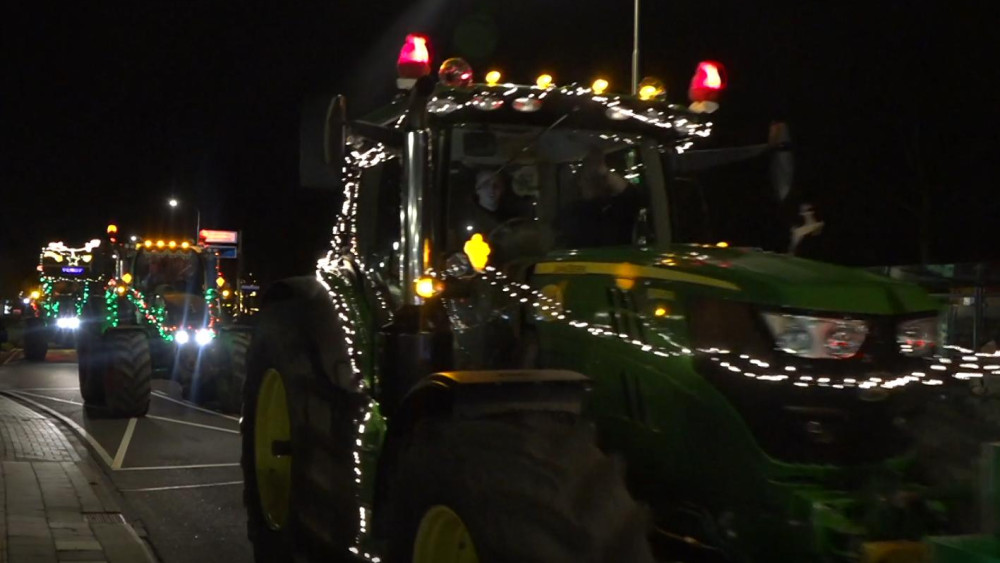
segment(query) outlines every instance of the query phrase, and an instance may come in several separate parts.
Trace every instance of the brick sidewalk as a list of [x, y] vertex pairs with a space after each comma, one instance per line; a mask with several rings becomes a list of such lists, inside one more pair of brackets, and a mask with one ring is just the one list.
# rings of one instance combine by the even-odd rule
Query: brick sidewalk
[[113, 563], [156, 562], [148, 548], [122, 516], [118, 504], [109, 493], [97, 468], [89, 458], [81, 458], [68, 437], [49, 419], [0, 394], [0, 563], [108, 562]]

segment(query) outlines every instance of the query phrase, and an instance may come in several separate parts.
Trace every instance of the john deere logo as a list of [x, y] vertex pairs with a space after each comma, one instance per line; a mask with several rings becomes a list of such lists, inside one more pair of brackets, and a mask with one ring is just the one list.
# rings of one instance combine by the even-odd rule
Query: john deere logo
[[564, 298], [562, 284], [549, 284], [541, 288], [540, 292], [543, 297], [537, 308], [537, 315], [540, 320], [555, 320], [557, 316], [563, 312], [563, 304]]

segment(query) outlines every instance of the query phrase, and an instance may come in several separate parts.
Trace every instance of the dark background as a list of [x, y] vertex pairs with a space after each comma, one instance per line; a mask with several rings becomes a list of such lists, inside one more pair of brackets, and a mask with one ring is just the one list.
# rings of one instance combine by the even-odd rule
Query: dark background
[[[632, 1], [581, 2], [568, 0], [336, 1], [258, 6], [253, 3], [144, 3], [139, 7], [84, 3], [5, 8], [0, 24], [3, 57], [0, 152], [0, 296], [11, 296], [33, 277], [39, 247], [54, 239], [76, 244], [102, 234], [108, 222], [117, 222], [125, 235], [153, 236], [194, 233], [194, 208], [201, 210], [201, 227], [243, 230], [248, 265], [261, 281], [310, 271], [329, 237], [337, 195], [298, 188], [299, 109], [307, 96], [347, 93], [350, 114], [358, 115], [389, 100], [394, 92], [395, 56], [408, 30], [430, 35], [435, 63], [454, 55], [465, 56], [479, 73], [498, 67], [510, 81], [529, 82], [545, 70], [562, 83], [608, 77], [614, 90], [627, 91], [630, 74]], [[1000, 9], [995, 2], [739, 2], [676, 0], [642, 0], [641, 72], [665, 80], [673, 102], [686, 103], [686, 85], [698, 60], [713, 58], [726, 63], [731, 84], [716, 119], [719, 140], [760, 141], [771, 119], [786, 119], [795, 137], [797, 198], [814, 202], [829, 225], [825, 258], [854, 265], [999, 259], [996, 192], [997, 106], [994, 88]], [[183, 201], [173, 212], [165, 204], [171, 194]], [[752, 209], [746, 207], [747, 228], [755, 228]]]

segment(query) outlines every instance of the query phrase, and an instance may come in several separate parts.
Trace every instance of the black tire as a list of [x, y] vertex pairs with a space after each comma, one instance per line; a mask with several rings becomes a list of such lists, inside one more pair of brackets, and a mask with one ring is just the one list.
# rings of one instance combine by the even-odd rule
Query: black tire
[[108, 415], [116, 417], [133, 417], [144, 416], [148, 411], [151, 395], [151, 359], [148, 339], [144, 332], [136, 330], [111, 330], [104, 335], [102, 347], [107, 356], [102, 375], [105, 403]]
[[24, 344], [24, 353], [25, 357], [28, 361], [39, 362], [44, 361], [48, 350], [48, 330], [42, 318], [30, 318], [25, 321]]
[[[358, 505], [352, 452], [362, 405], [367, 404], [367, 397], [351, 393], [333, 385], [317, 366], [315, 351], [321, 337], [326, 351], [333, 350], [345, 367], [348, 361], [342, 338], [324, 337], [314, 328], [318, 313], [326, 316], [333, 307], [324, 291], [317, 301], [290, 299], [267, 307], [259, 315], [260, 321], [251, 341], [247, 357], [247, 377], [243, 389], [242, 414], [242, 465], [248, 536], [253, 546], [255, 561], [262, 563], [282, 563], [296, 561], [352, 562], [347, 549], [353, 546], [358, 528]], [[281, 374], [286, 393], [291, 430], [291, 487], [287, 522], [279, 531], [269, 527], [261, 507], [254, 448], [258, 397], [265, 373], [273, 368]], [[332, 315], [327, 315], [322, 323], [332, 322]]]
[[252, 335], [246, 332], [238, 331], [225, 331], [220, 336], [220, 343], [222, 347], [222, 367], [215, 380], [214, 395], [222, 412], [235, 413], [240, 413], [243, 402], [243, 389], [247, 375], [247, 355]]
[[102, 378], [104, 371], [104, 353], [101, 347], [101, 340], [99, 328], [85, 325], [81, 329], [77, 342], [78, 370], [80, 392], [86, 407], [95, 407], [104, 404], [104, 390]]
[[479, 419], [434, 418], [420, 421], [401, 450], [397, 465], [397, 475], [388, 494], [389, 562], [410, 562], [420, 520], [430, 507], [445, 505], [458, 514], [470, 533], [479, 560], [485, 563], [637, 563], [654, 562], [647, 539], [647, 513], [627, 492], [619, 463], [597, 449], [590, 425], [571, 415], [539, 412], [519, 412]]

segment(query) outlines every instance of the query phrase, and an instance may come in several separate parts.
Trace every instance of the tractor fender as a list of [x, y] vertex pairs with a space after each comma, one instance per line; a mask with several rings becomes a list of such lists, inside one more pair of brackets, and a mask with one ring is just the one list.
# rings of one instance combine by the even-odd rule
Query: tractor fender
[[345, 368], [345, 351], [329, 344], [343, 338], [338, 329], [340, 322], [334, 304], [326, 288], [314, 276], [301, 276], [286, 279], [276, 282], [265, 292], [262, 301], [263, 306], [281, 301], [295, 300], [304, 304], [298, 327], [300, 337], [307, 346], [309, 358], [317, 373], [321, 373], [336, 387], [350, 390], [356, 386], [351, 371]]

